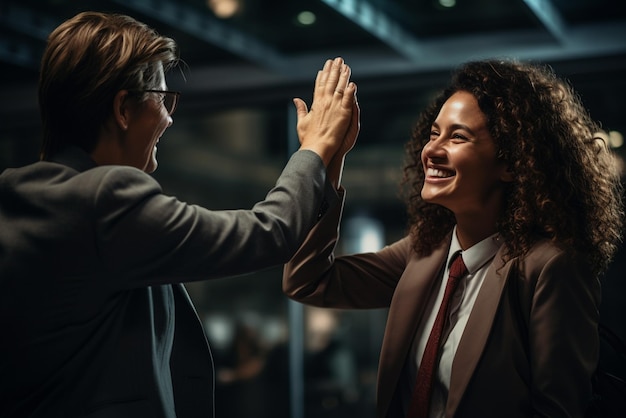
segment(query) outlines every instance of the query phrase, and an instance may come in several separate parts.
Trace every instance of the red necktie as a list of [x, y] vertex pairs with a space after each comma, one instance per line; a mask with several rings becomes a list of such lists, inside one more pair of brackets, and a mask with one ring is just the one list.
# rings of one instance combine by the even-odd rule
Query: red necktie
[[418, 372], [416, 383], [411, 400], [408, 413], [406, 418], [424, 418], [428, 417], [433, 378], [438, 364], [438, 355], [441, 336], [447, 316], [449, 302], [461, 278], [468, 272], [459, 252], [451, 266], [448, 280], [446, 286], [444, 296], [428, 340], [425, 349]]

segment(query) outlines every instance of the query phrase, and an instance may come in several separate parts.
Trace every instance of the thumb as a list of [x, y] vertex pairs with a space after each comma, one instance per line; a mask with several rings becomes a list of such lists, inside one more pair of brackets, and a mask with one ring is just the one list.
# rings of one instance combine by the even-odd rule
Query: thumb
[[308, 110], [306, 103], [301, 99], [299, 98], [293, 98], [293, 102], [296, 108], [297, 118], [300, 119], [308, 114]]

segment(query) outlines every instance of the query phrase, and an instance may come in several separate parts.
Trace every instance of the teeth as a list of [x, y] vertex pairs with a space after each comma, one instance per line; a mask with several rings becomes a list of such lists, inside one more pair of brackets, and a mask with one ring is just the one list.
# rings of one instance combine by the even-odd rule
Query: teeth
[[451, 172], [438, 169], [428, 168], [426, 174], [430, 177], [434, 177], [445, 178], [450, 177], [454, 174]]

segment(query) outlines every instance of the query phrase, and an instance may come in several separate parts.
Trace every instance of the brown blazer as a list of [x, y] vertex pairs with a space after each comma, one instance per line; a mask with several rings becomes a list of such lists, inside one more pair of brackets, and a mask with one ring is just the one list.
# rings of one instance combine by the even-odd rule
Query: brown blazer
[[[483, 283], [453, 361], [450, 389], [446, 409], [446, 417], [552, 417], [583, 417], [591, 392], [591, 376], [596, 367], [599, 347], [598, 332], [600, 283], [574, 255], [552, 242], [545, 241], [537, 244], [526, 257], [503, 262], [501, 249], [494, 258]], [[433, 286], [439, 282], [450, 244], [450, 238], [427, 257], [420, 257], [413, 251], [408, 236], [376, 252], [335, 257], [333, 253], [337, 239], [342, 205], [331, 209], [318, 223], [295, 256], [284, 268], [283, 291], [292, 299], [315, 306], [357, 309], [390, 308], [379, 361], [377, 396], [377, 417], [403, 417], [398, 388], [409, 383], [403, 376], [409, 351]]]

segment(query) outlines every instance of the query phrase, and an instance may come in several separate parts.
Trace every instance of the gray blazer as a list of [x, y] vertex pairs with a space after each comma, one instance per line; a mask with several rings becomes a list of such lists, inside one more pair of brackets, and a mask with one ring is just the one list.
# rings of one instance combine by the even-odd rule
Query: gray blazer
[[[591, 395], [591, 377], [598, 361], [599, 339], [598, 333], [600, 284], [584, 264], [570, 252], [549, 241], [537, 243], [526, 257], [503, 263], [501, 251], [494, 257], [478, 295], [453, 361], [449, 394], [446, 407], [446, 417], [469, 418], [582, 417]], [[286, 294], [297, 301], [323, 307], [362, 309], [369, 308], [390, 308], [379, 361], [377, 392], [377, 418], [403, 417], [400, 392], [413, 384], [405, 375], [407, 357], [433, 287], [440, 280], [450, 244], [450, 238], [427, 257], [420, 257], [413, 251], [408, 236], [374, 253], [334, 257], [334, 251], [342, 209], [340, 205], [329, 210], [312, 231], [305, 242], [284, 270], [283, 287]]]
[[68, 149], [49, 162], [38, 162], [22, 168], [5, 170], [0, 177], [0, 415], [4, 417], [179, 418], [213, 416], [214, 371], [210, 351], [199, 319], [181, 282], [242, 274], [286, 262], [295, 252], [320, 215], [320, 210], [336, 198], [320, 158], [312, 151], [295, 152], [267, 198], [249, 210], [211, 211], [164, 195], [157, 181], [142, 171], [127, 166], [97, 166], [82, 150]]

